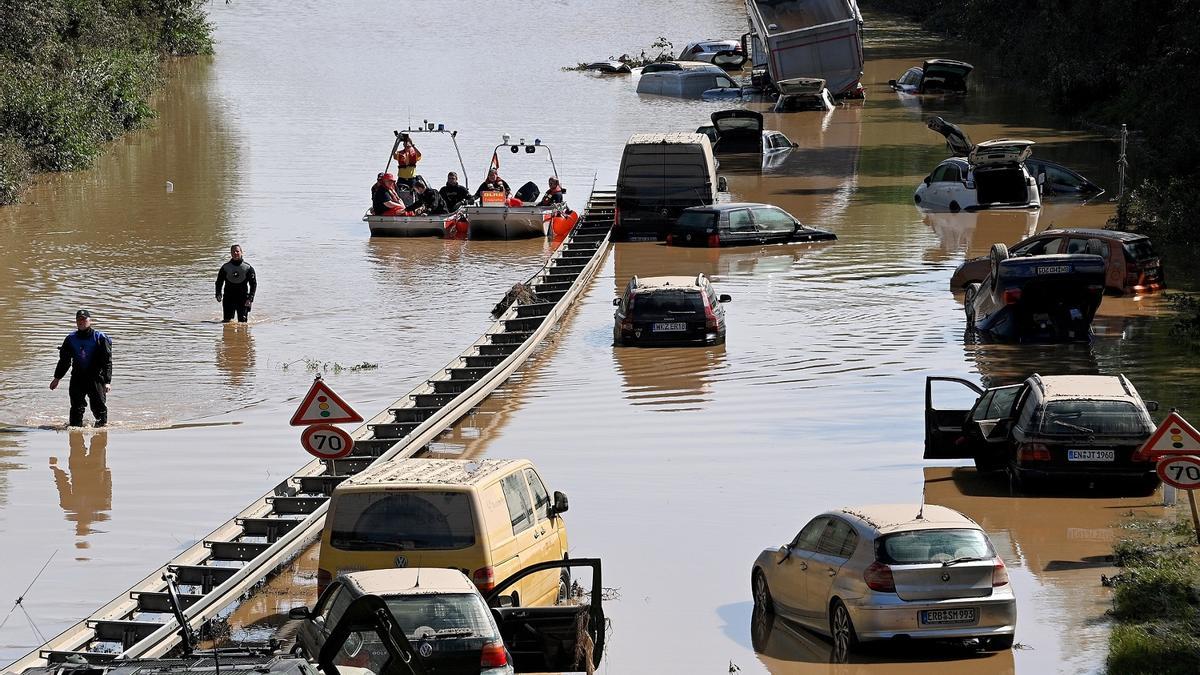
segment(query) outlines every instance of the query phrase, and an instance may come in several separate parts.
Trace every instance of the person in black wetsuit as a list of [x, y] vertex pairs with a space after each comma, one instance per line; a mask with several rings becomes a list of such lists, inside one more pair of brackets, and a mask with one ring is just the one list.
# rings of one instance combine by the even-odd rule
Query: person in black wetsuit
[[415, 198], [409, 209], [413, 215], [443, 215], [449, 212], [445, 202], [438, 191], [432, 189], [425, 185], [423, 181], [418, 180], [413, 183]]
[[242, 247], [234, 244], [231, 248], [231, 259], [220, 268], [217, 276], [215, 288], [216, 300], [223, 303], [223, 322], [230, 322], [236, 312], [239, 323], [247, 321], [257, 287], [256, 273], [252, 267], [242, 259]]
[[447, 178], [447, 183], [438, 191], [445, 202], [446, 206], [449, 211], [455, 211], [465, 201], [471, 199], [471, 194], [469, 190], [458, 182], [458, 175], [454, 172], [449, 172]]
[[57, 389], [61, 379], [69, 369], [71, 373], [69, 384], [70, 407], [69, 426], [82, 427], [83, 414], [89, 403], [95, 419], [95, 427], [104, 427], [107, 423], [106, 395], [111, 389], [111, 339], [103, 333], [92, 328], [89, 310], [81, 309], [76, 314], [77, 330], [66, 337], [59, 349], [59, 358], [52, 381], [49, 386], [51, 390]]

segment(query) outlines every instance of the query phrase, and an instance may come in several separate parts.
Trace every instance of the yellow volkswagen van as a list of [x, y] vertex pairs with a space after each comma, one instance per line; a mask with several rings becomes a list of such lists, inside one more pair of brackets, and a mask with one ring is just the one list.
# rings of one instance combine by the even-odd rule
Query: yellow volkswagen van
[[[321, 591], [340, 573], [399, 567], [447, 567], [461, 570], [484, 593], [515, 572], [534, 563], [565, 559], [568, 549], [565, 524], [561, 515], [569, 506], [562, 492], [549, 493], [530, 460], [516, 459], [450, 460], [436, 459], [400, 459], [371, 468], [343, 482], [333, 491], [321, 538], [317, 582]], [[516, 584], [512, 599], [514, 605], [552, 605], [568, 597], [570, 578], [555, 571], [532, 574]]]

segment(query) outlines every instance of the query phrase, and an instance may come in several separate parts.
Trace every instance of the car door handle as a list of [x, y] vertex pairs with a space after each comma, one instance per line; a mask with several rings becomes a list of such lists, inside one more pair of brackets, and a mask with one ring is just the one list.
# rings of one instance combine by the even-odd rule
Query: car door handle
[[832, 577], [836, 575], [837, 574], [836, 570], [832, 568], [828, 568], [827, 571], [828, 576]]
[[807, 570], [808, 566], [806, 562], [802, 561], [801, 561], [797, 564], [799, 564], [801, 570]]

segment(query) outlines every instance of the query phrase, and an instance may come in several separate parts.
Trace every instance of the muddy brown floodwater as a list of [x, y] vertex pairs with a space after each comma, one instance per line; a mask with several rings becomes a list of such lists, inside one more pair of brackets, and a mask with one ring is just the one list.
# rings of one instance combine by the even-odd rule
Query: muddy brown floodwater
[[[1113, 191], [1116, 147], [1106, 139], [1071, 130], [981, 61], [968, 98], [957, 101], [898, 97], [885, 84], [925, 56], [973, 56], [892, 19], [868, 15], [866, 100], [826, 113], [767, 114], [767, 126], [787, 132], [801, 147], [762, 166], [725, 163], [733, 199], [776, 202], [807, 223], [838, 232], [837, 244], [687, 251], [640, 243], [615, 245], [595, 282], [526, 369], [435, 446], [441, 455], [531, 457], [554, 488], [569, 494], [572, 555], [603, 557], [612, 626], [603, 672], [718, 672], [731, 662], [745, 672], [921, 672], [1014, 672], [1095, 672], [1105, 654], [1103, 557], [1128, 513], [1157, 514], [1156, 498], [1018, 496], [967, 469], [922, 462], [922, 386], [927, 373], [1001, 382], [1041, 373], [1126, 373], [1147, 397], [1188, 412], [1200, 393], [1193, 360], [1175, 343], [1161, 298], [1105, 299], [1091, 344], [1017, 348], [966, 341], [961, 303], [948, 289], [949, 274], [962, 258], [1053, 225], [1102, 225], [1110, 203], [1054, 203], [1037, 213], [924, 214], [911, 204], [912, 189], [947, 152], [922, 121], [936, 113], [961, 124], [976, 141], [1001, 135], [1033, 138], [1037, 155], [1067, 163]], [[45, 179], [23, 205], [1, 209], [0, 394], [0, 610], [7, 610], [49, 558], [50, 564], [0, 631], [0, 663], [12, 661], [115, 596], [306, 462], [287, 419], [317, 368], [362, 413], [375, 412], [451, 359], [488, 325], [488, 311], [508, 285], [531, 274], [549, 252], [543, 242], [371, 240], [359, 219], [395, 128], [428, 118], [458, 129], [471, 184], [478, 180], [502, 131], [551, 145], [571, 201], [581, 206], [593, 182], [612, 183], [624, 140], [635, 131], [692, 130], [724, 105], [637, 96], [632, 78], [564, 72], [558, 67], [640, 48], [663, 34], [675, 41], [741, 34], [745, 25], [743, 2], [568, 0], [551, 4], [446, 2], [415, 12], [348, 2], [293, 2], [286, 13], [254, 3], [212, 4], [218, 56], [176, 64], [154, 128], [123, 139], [90, 171]], [[961, 509], [985, 526], [1010, 567], [1019, 607], [1018, 651], [988, 656], [925, 647], [871, 654], [859, 664], [830, 667], [828, 643], [792, 625], [752, 623], [748, 568], [759, 551], [789, 541], [812, 514], [837, 505], [921, 500]], [[631, 275], [700, 273], [730, 295], [728, 345], [710, 349], [613, 349], [610, 301]], [[66, 393], [48, 391], [56, 350], [80, 305], [114, 338], [115, 365], [109, 432], [66, 434]], [[262, 283], [249, 326], [221, 326], [211, 282], [231, 243], [242, 244]], [[311, 554], [235, 616], [235, 625], [260, 625], [313, 595]], [[543, 183], [550, 170], [540, 155], [501, 157], [506, 179]], [[429, 141], [420, 170], [432, 180], [458, 168], [450, 147]], [[1181, 273], [1168, 269], [1172, 286], [1187, 285]], [[336, 371], [366, 361], [378, 369]]]

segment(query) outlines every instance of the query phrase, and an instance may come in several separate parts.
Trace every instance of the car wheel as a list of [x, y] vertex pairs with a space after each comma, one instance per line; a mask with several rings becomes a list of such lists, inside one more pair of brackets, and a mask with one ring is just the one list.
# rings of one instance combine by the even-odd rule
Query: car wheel
[[836, 662], [845, 663], [850, 653], [856, 651], [860, 645], [847, 609], [842, 601], [834, 599], [830, 615], [830, 634], [833, 641], [833, 653], [832, 657]]
[[978, 294], [978, 285], [971, 284], [966, 287], [964, 298], [964, 309], [966, 316], [967, 329], [973, 329], [975, 325], [976, 311], [975, 312], [974, 302]]
[[1011, 650], [1014, 644], [1015, 635], [1008, 635], [994, 636], [986, 637], [981, 639], [981, 646], [983, 651], [994, 652], [1006, 651]]
[[557, 605], [562, 605], [566, 603], [570, 596], [571, 581], [569, 572], [567, 570], [563, 570], [560, 577], [558, 592], [555, 603]]
[[752, 591], [755, 608], [767, 612], [774, 612], [773, 599], [764, 573], [759, 569], [755, 569], [752, 578]]
[[1153, 496], [1161, 483], [1157, 476], [1148, 478], [1144, 478], [1135, 484], [1132, 489], [1134, 496], [1142, 496], [1140, 497]]
[[956, 200], [952, 200], [949, 205], [950, 212], [957, 213], [961, 211], [961, 207]]

